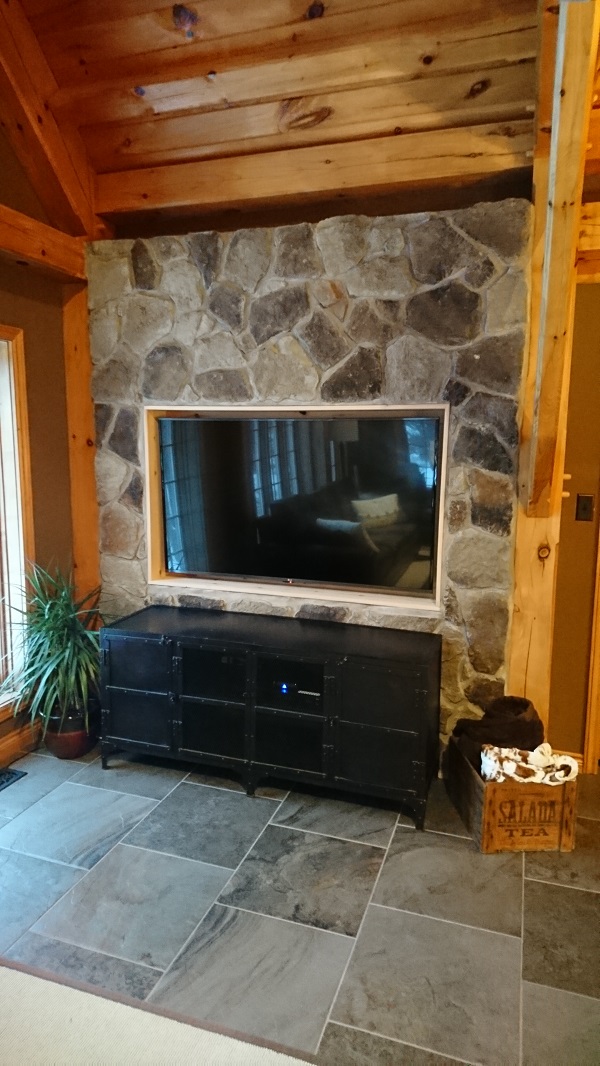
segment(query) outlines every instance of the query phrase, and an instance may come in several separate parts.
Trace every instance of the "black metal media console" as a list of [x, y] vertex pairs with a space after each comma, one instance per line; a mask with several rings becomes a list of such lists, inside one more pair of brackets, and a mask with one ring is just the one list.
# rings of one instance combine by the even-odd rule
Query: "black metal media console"
[[261, 778], [296, 780], [396, 800], [413, 812], [417, 826], [422, 829], [428, 787], [438, 765], [438, 742], [441, 638], [435, 635], [316, 621], [156, 606], [147, 608], [103, 629], [101, 636], [102, 672], [102, 763], [105, 768], [109, 754], [118, 748], [237, 769], [250, 795]]

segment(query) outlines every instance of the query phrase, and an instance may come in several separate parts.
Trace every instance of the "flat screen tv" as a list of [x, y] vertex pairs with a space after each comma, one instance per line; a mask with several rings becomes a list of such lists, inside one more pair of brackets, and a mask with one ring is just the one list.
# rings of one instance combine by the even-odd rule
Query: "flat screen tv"
[[387, 413], [385, 409], [345, 413], [343, 417], [321, 412], [291, 417], [242, 417], [210, 414], [158, 418], [165, 571], [171, 575], [244, 579], [270, 583], [372, 589], [432, 598], [435, 592], [444, 408]]

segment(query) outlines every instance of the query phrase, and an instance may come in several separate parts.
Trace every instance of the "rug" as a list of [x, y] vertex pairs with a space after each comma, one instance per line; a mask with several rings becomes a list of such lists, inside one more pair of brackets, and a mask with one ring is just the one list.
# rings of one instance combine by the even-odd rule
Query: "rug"
[[137, 1007], [31, 974], [23, 970], [0, 963], [0, 1066], [14, 1066], [18, 1064], [49, 1066], [135, 1066], [173, 1066], [180, 1063], [192, 1066], [298, 1066], [298, 1059], [268, 1048], [154, 1013], [141, 1005]]
[[9, 769], [0, 769], [0, 791], [26, 775], [26, 771], [20, 771]]

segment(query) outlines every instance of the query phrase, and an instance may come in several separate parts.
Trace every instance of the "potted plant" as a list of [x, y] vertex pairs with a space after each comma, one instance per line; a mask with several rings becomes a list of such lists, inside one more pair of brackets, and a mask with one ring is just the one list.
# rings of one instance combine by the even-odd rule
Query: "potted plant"
[[22, 629], [20, 653], [16, 664], [0, 685], [0, 697], [12, 695], [14, 714], [27, 709], [32, 725], [40, 720], [47, 748], [60, 758], [76, 758], [91, 749], [97, 737], [99, 658], [99, 634], [98, 589], [78, 600], [71, 579], [58, 570], [52, 574], [35, 563], [26, 579], [25, 598], [26, 605], [20, 625]]

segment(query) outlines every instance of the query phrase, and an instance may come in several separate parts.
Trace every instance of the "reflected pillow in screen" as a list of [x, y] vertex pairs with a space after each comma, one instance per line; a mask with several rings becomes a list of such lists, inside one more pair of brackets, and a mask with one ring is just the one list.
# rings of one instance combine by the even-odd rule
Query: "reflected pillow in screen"
[[388, 495], [365, 499], [351, 500], [352, 506], [355, 513], [366, 529], [373, 529], [393, 525], [403, 518], [397, 494]]
[[378, 553], [379, 549], [372, 541], [363, 524], [357, 521], [355, 522], [347, 520], [318, 518], [316, 522], [318, 528], [328, 532], [344, 534], [350, 537], [354, 537], [374, 553]]

